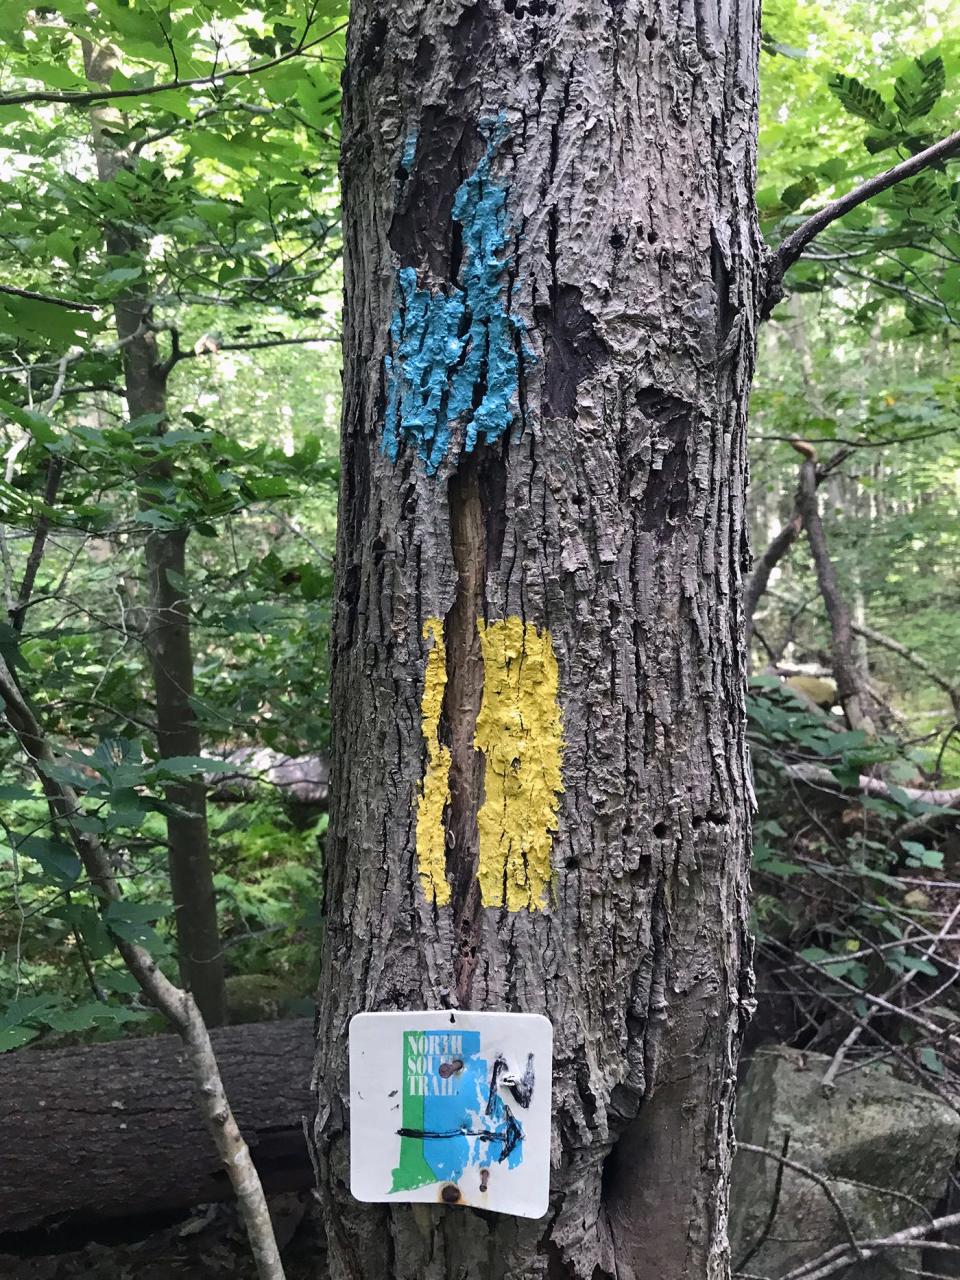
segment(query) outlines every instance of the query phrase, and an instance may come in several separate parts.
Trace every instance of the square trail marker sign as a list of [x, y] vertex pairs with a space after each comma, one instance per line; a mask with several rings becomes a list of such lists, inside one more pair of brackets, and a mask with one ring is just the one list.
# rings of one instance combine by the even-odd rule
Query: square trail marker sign
[[360, 1201], [458, 1204], [531, 1218], [541, 1218], [548, 1209], [551, 1129], [552, 1025], [541, 1015], [446, 1010], [435, 1012], [361, 1013], [350, 1024], [351, 1192]]

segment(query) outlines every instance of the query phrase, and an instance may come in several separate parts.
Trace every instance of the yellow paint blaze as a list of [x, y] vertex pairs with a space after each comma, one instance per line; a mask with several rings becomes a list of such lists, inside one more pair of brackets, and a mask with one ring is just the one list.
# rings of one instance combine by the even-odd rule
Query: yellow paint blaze
[[515, 616], [486, 624], [478, 622], [484, 666], [484, 690], [475, 730], [475, 747], [485, 755], [484, 800], [478, 813], [479, 845], [478, 876], [483, 906], [506, 906], [509, 911], [544, 908], [545, 892], [551, 880], [551, 848], [558, 825], [559, 796], [562, 792], [562, 720], [558, 700], [559, 670], [549, 634]]
[[439, 740], [439, 727], [446, 680], [446, 659], [442, 619], [430, 618], [423, 625], [423, 639], [433, 641], [426, 665], [422, 706], [422, 732], [427, 748], [427, 765], [418, 801], [416, 838], [418, 867], [425, 896], [440, 906], [448, 905], [450, 898], [450, 888], [445, 876], [445, 831], [443, 816], [448, 797], [448, 778], [451, 761], [451, 752]]

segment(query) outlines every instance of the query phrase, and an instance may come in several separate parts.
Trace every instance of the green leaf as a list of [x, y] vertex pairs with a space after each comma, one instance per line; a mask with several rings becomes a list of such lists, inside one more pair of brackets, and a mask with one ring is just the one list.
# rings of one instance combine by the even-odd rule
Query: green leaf
[[106, 958], [114, 949], [114, 943], [109, 934], [98, 911], [88, 903], [73, 901], [58, 913], [79, 932], [92, 958], [96, 960]]
[[55, 883], [65, 886], [74, 884], [79, 878], [82, 868], [79, 858], [71, 848], [59, 840], [37, 836], [29, 836], [18, 844], [18, 852], [32, 858]]
[[134, 995], [138, 993], [140, 989], [136, 979], [126, 971], [120, 970], [111, 970], [98, 977], [99, 985], [105, 990], [119, 994]]
[[923, 173], [912, 179], [898, 183], [882, 196], [882, 204], [891, 211], [908, 217], [910, 221], [939, 225], [944, 216], [953, 206], [947, 186], [932, 173]]
[[945, 1074], [944, 1066], [940, 1058], [934, 1049], [930, 1046], [926, 1046], [921, 1049], [919, 1056], [920, 1061], [925, 1068], [933, 1073], [941, 1076]]
[[928, 55], [914, 58], [914, 66], [896, 79], [894, 87], [894, 100], [902, 121], [910, 121], [929, 114], [942, 95], [945, 85], [945, 72], [943, 60], [939, 55]]
[[70, 310], [55, 304], [33, 299], [16, 298], [5, 295], [0, 302], [0, 327], [14, 334], [25, 329], [30, 333], [57, 343], [70, 343], [87, 337], [95, 323], [90, 314]]
[[935, 965], [925, 958], [906, 955], [900, 958], [900, 963], [903, 969], [921, 973], [933, 977], [938, 977], [938, 971]]
[[73, 1009], [51, 1012], [46, 1020], [50, 1028], [59, 1032], [78, 1032], [86, 1030], [95, 1025], [95, 1020], [92, 1015], [92, 1011], [99, 1008], [99, 1005], [86, 1004]]
[[890, 132], [885, 132], [878, 134], [868, 134], [864, 140], [864, 144], [868, 152], [872, 155], [878, 154], [898, 144], [900, 139], [898, 134]]
[[818, 172], [831, 183], [841, 181], [847, 177], [849, 169], [848, 162], [840, 157], [831, 157], [818, 166]]
[[887, 788], [890, 800], [908, 811], [912, 811], [914, 806], [914, 802], [908, 794], [901, 788], [891, 783], [887, 783]]
[[154, 929], [149, 924], [135, 923], [117, 920], [110, 925], [111, 932], [120, 939], [142, 947], [151, 953], [155, 953], [163, 949], [163, 941]]
[[828, 81], [828, 86], [848, 112], [883, 130], [896, 129], [897, 123], [893, 114], [884, 102], [879, 93], [855, 78], [836, 73]]
[[782, 202], [791, 212], [800, 208], [805, 202], [818, 191], [818, 182], [811, 173], [800, 180], [789, 185], [781, 194], [780, 198]]
[[143, 274], [143, 266], [137, 266], [135, 267], [120, 267], [109, 270], [100, 277], [100, 282], [104, 284], [126, 283], [140, 278]]
[[86, 82], [67, 66], [61, 64], [41, 63], [32, 62], [26, 69], [29, 78], [36, 80], [53, 88], [67, 90], [82, 90], [89, 87]]
[[104, 1003], [97, 1006], [99, 1011], [94, 1020], [96, 1025], [123, 1024], [140, 1022], [154, 1015], [150, 1011], [131, 1008], [124, 1006]]
[[153, 429], [164, 422], [166, 419], [166, 415], [162, 413], [148, 413], [135, 417], [128, 422], [128, 428], [133, 432], [140, 434], [146, 432], [153, 433]]
[[938, 292], [943, 301], [952, 302], [960, 301], [960, 267], [952, 267], [944, 271]]
[[0, 398], [0, 412], [6, 415], [9, 419], [28, 431], [39, 444], [53, 444], [58, 438], [49, 418], [44, 415]]
[[103, 921], [113, 928], [119, 923], [140, 925], [146, 923], [151, 923], [173, 913], [173, 906], [168, 903], [141, 903], [123, 899], [110, 902], [103, 914]]
[[80, 790], [88, 790], [94, 781], [73, 765], [58, 762], [42, 761], [38, 767], [51, 780], [61, 782]]
[[823, 969], [830, 976], [836, 978], [847, 978], [856, 985], [863, 986], [866, 975], [862, 965], [856, 960], [840, 955], [833, 955], [816, 946], [804, 950], [799, 953], [801, 957]]
[[149, 1015], [144, 1011], [131, 1009], [125, 1006], [105, 1003], [100, 1001], [87, 1001], [70, 1009], [54, 1011], [47, 1015], [45, 1021], [53, 1030], [61, 1032], [80, 1032], [99, 1025], [114, 1023], [126, 1023], [140, 1021]]
[[23, 1046], [38, 1037], [40, 1033], [39, 1029], [23, 1026], [17, 1026], [0, 1029], [0, 1054]]
[[27, 800], [35, 798], [35, 793], [29, 788], [20, 784], [14, 783], [2, 783], [0, 786], [0, 800], [16, 801], [17, 800]]
[[253, 477], [245, 481], [244, 487], [251, 495], [256, 500], [270, 499], [289, 495], [289, 487], [286, 481], [278, 477], [263, 476], [261, 477]]
[[861, 861], [855, 859], [851, 864], [851, 869], [858, 874], [901, 892], [903, 888], [902, 882], [895, 877], [869, 867]]
[[761, 871], [787, 879], [795, 875], [804, 873], [805, 868], [801, 865], [773, 857], [771, 858], [764, 858], [757, 862], [757, 870]]

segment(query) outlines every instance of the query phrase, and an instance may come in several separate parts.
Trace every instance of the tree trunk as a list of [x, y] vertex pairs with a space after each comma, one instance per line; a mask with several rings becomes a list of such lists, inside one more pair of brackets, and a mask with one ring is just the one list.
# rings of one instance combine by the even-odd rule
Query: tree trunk
[[840, 588], [833, 562], [830, 556], [819, 508], [818, 487], [815, 462], [809, 459], [801, 465], [798, 500], [817, 575], [818, 584], [827, 612], [831, 629], [833, 671], [837, 686], [837, 696], [851, 728], [872, 734], [875, 729], [868, 709], [869, 700], [855, 656], [850, 612]]
[[[333, 773], [317, 1080], [317, 1151], [334, 1280], [605, 1280], [710, 1280], [727, 1274], [726, 1203], [736, 1056], [751, 1001], [746, 878], [750, 788], [744, 726], [745, 431], [761, 254], [753, 201], [758, 23], [756, 0], [639, 7], [633, 0], [489, 0], [431, 5], [354, 0], [348, 49], [343, 144], [346, 296], [343, 466], [333, 655]], [[348, 1194], [347, 1026], [356, 1011], [451, 1007], [545, 1012], [555, 1029], [552, 1209], [537, 1222], [461, 1209], [357, 1204]]]
[[[178, 1036], [164, 1036], [104, 1045], [22, 1052], [0, 1056], [0, 1093], [6, 1100], [0, 1119], [0, 1233], [66, 1226], [80, 1232], [105, 1219], [177, 1209], [231, 1197], [233, 1192], [216, 1147], [200, 1121], [187, 1054]], [[309, 1186], [310, 1168], [301, 1119], [308, 1113], [310, 1061], [313, 1044], [308, 1019], [219, 1030], [212, 1037], [223, 1079], [268, 1192]]]
[[[177, 810], [167, 816], [168, 861], [175, 912], [180, 973], [184, 985], [192, 993], [208, 1026], [220, 1025], [225, 1019], [224, 964], [220, 942], [207, 822], [205, 785], [200, 778], [167, 786], [166, 797]], [[189, 602], [185, 594], [187, 528], [151, 530], [145, 542], [145, 564], [148, 588], [148, 619], [143, 639], [153, 673], [158, 752], [164, 758], [201, 755], [201, 738], [192, 703], [194, 674]], [[126, 401], [130, 421], [153, 417], [158, 435], [167, 430], [166, 369], [161, 361], [155, 332], [150, 326], [150, 304], [145, 285], [137, 285], [114, 305], [116, 328], [122, 347]], [[117, 123], [105, 108], [91, 110], [95, 153], [100, 181], [111, 182], [125, 163], [126, 151], [117, 142]], [[124, 260], [132, 256], [146, 265], [148, 248], [133, 232], [109, 225], [104, 229], [107, 252]], [[108, 84], [117, 67], [115, 51], [84, 46], [87, 79]], [[170, 463], [161, 460], [146, 468], [139, 485], [140, 506], [147, 508], [156, 501], [156, 488], [171, 484]]]

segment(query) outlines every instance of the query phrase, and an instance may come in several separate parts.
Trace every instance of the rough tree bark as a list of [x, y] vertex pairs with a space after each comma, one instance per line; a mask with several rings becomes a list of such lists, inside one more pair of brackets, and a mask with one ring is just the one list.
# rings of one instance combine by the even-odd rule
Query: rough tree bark
[[[210, 1027], [225, 1021], [224, 962], [220, 943], [206, 813], [206, 787], [199, 777], [170, 785], [165, 793], [175, 810], [167, 816], [168, 861], [174, 905], [181, 976]], [[143, 639], [153, 675], [158, 751], [163, 758], [201, 755], [201, 736], [192, 704], [194, 671], [189, 601], [185, 594], [187, 528], [150, 530], [144, 551], [148, 593], [147, 622]], [[114, 306], [117, 333], [122, 345], [125, 395], [130, 420], [153, 418], [158, 435], [167, 429], [166, 385], [170, 366], [161, 359], [155, 332], [150, 324], [150, 304], [144, 285], [134, 285]], [[129, 160], [115, 117], [106, 107], [90, 110], [99, 180], [110, 183]], [[104, 230], [107, 252], [126, 261], [130, 256], [146, 262], [148, 248], [129, 225], [122, 229], [110, 223]], [[87, 79], [108, 85], [118, 66], [115, 49], [83, 47]], [[138, 486], [141, 505], [148, 508], [171, 479], [170, 463], [161, 460], [146, 466]]]
[[[745, 895], [750, 788], [744, 733], [745, 426], [762, 264], [753, 197], [759, 3], [669, 3], [629, 0], [354, 1], [349, 38], [343, 140], [346, 296], [343, 467], [333, 659], [334, 748], [327, 918], [317, 1059], [317, 1154], [333, 1278], [417, 1280], [675, 1280], [726, 1276], [726, 1201], [736, 1054], [752, 999]], [[551, 1212], [539, 1222], [460, 1209], [358, 1205], [347, 1192], [347, 1022], [356, 1011], [451, 1007], [545, 1012], [556, 1032]], [[563, 725], [559, 786], [553, 776], [549, 703], [555, 673]]]

